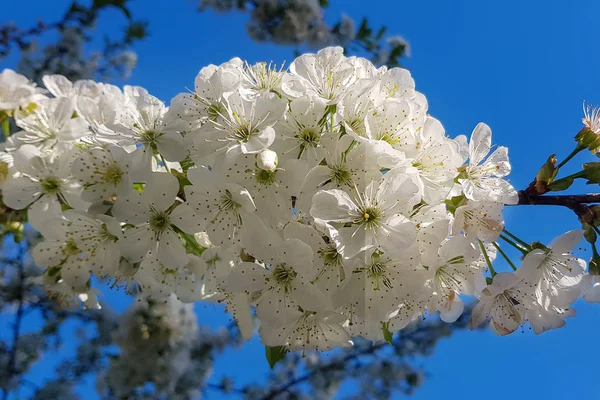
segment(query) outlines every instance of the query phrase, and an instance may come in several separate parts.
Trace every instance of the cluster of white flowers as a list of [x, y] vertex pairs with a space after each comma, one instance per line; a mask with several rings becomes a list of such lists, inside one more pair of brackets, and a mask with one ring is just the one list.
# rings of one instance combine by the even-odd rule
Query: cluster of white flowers
[[29, 222], [46, 237], [32, 252], [37, 265], [47, 267], [46, 284], [70, 288], [73, 294], [90, 293], [90, 274], [139, 287], [144, 295], [165, 299], [173, 293], [181, 300], [224, 302], [247, 339], [253, 332], [251, 307], [256, 309], [262, 341], [269, 346], [285, 345], [292, 349], [329, 349], [352, 344], [351, 337], [358, 335], [378, 340], [429, 313], [451, 323], [463, 312], [463, 294], [481, 299], [473, 313], [473, 327], [490, 318], [492, 329], [501, 334], [511, 333], [528, 320], [536, 333], [562, 326], [573, 311], [569, 306], [582, 292], [586, 263], [568, 252], [582, 238], [582, 231], [571, 231], [548, 247], [539, 245], [526, 256], [517, 272], [496, 273], [491, 267], [503, 227], [502, 207], [518, 202], [518, 194], [505, 177], [511, 172], [506, 147], [492, 148], [490, 127], [480, 122], [468, 140], [463, 136], [448, 138], [441, 123], [428, 115], [426, 98], [418, 91], [408, 70], [377, 68], [364, 58], [346, 57], [337, 46], [299, 57], [285, 70], [263, 63], [249, 65], [238, 59], [201, 69], [192, 92], [178, 94], [168, 106], [141, 87], [119, 87], [91, 81], [70, 82], [60, 75], [44, 76], [48, 96], [40, 98], [39, 91], [10, 71], [4, 71], [0, 80], [0, 107], [12, 115], [21, 130], [7, 139], [2, 158], [7, 177], [2, 184], [3, 204], [15, 210], [28, 209]]
[[184, 304], [171, 295], [163, 302], [154, 303], [136, 302], [121, 316], [118, 329], [114, 334], [114, 341], [119, 347], [119, 356], [112, 359], [107, 369], [97, 377], [97, 387], [100, 392], [112, 391], [113, 396], [126, 399], [134, 390], [149, 381], [154, 383], [158, 392], [175, 392], [174, 387], [193, 362], [191, 353], [192, 343], [197, 339], [199, 328], [192, 304]]

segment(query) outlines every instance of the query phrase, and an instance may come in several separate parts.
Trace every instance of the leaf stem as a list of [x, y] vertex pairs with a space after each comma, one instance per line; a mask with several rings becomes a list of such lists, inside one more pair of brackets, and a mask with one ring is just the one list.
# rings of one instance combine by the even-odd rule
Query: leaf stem
[[500, 234], [499, 237], [509, 244], [516, 248], [517, 250], [521, 251], [522, 254], [525, 255], [529, 252], [520, 245], [516, 243], [515, 242], [504, 235]]
[[497, 250], [503, 257], [514, 271], [518, 270], [517, 269], [513, 262], [510, 259], [506, 254], [500, 247], [496, 242], [494, 242], [492, 243]]
[[527, 243], [505, 229], [503, 229], [503, 232], [513, 239], [518, 243], [528, 250], [531, 250], [531, 246]]
[[478, 239], [477, 239], [487, 265], [492, 277], [493, 278], [496, 274], [496, 273], [492, 265], [492, 263], [488, 255], [484, 245], [482, 241]]
[[578, 144], [576, 148], [564, 159], [559, 163], [556, 167], [557, 170], [561, 168], [562, 167], [576, 155], [580, 152], [586, 148]]

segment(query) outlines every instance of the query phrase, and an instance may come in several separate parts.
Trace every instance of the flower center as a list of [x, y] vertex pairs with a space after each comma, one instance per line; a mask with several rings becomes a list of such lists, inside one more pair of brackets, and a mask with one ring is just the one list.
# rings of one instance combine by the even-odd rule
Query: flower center
[[379, 224], [381, 217], [381, 212], [379, 208], [373, 207], [366, 207], [358, 211], [362, 214], [353, 222], [359, 224], [364, 224], [370, 227], [372, 226], [376, 226]]
[[155, 211], [151, 216], [149, 222], [151, 228], [155, 231], [161, 232], [168, 228], [170, 224], [170, 218], [168, 213]]
[[351, 183], [351, 174], [349, 170], [341, 166], [337, 167], [331, 167], [330, 178], [337, 186], [343, 186]]
[[224, 111], [224, 110], [223, 106], [219, 103], [214, 103], [209, 106], [206, 111], [210, 120], [215, 121]]
[[286, 264], [279, 264], [273, 269], [272, 275], [275, 281], [280, 285], [284, 286], [286, 291], [290, 288], [292, 281], [296, 278], [297, 274], [293, 269]]
[[152, 130], [147, 130], [149, 131], [144, 131], [141, 135], [141, 136], [140, 140], [142, 144], [155, 148], [158, 140], [161, 135], [161, 134], [157, 132]]
[[249, 141], [252, 135], [249, 124], [245, 124], [245, 125], [240, 126], [234, 130], [229, 135], [232, 139], [236, 140], [239, 142], [244, 142], [244, 143]]
[[381, 284], [387, 288], [392, 288], [393, 286], [391, 281], [387, 275], [387, 265], [380, 262], [376, 262], [366, 267], [365, 272], [367, 278], [374, 280], [376, 285], [375, 290], [381, 290]]
[[342, 256], [333, 245], [326, 245], [328, 246], [318, 251], [319, 256], [323, 259], [325, 264], [328, 266], [337, 267], [343, 264], [343, 258]]
[[66, 256], [72, 256], [76, 255], [80, 253], [80, 251], [74, 241], [68, 241], [63, 251]]
[[366, 128], [363, 120], [359, 119], [355, 119], [348, 122], [347, 123], [354, 132], [361, 136], [365, 136], [366, 132]]
[[118, 164], [114, 163], [113, 165], [109, 166], [105, 173], [103, 177], [105, 182], [108, 183], [116, 185], [120, 183], [124, 174], [124, 173], [121, 169]]
[[54, 194], [59, 192], [61, 183], [59, 179], [56, 177], [50, 176], [46, 178], [45, 178], [40, 181], [43, 191], [46, 194]]
[[276, 174], [277, 170], [272, 171], [268, 171], [260, 169], [257, 169], [256, 172], [255, 176], [258, 183], [264, 185], [268, 186], [273, 184], [275, 182], [276, 178]]
[[319, 143], [320, 139], [320, 132], [319, 132], [313, 128], [304, 128], [297, 137], [300, 141], [304, 147], [317, 147]]
[[231, 192], [227, 189], [223, 195], [221, 195], [219, 206], [219, 209], [226, 212], [235, 210], [240, 207], [238, 203], [237, 203], [233, 200]]

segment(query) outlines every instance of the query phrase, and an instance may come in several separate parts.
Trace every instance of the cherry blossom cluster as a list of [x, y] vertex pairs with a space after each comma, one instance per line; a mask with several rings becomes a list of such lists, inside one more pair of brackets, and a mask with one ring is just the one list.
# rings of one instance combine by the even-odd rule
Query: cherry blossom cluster
[[72, 82], [57, 74], [43, 77], [44, 91], [9, 69], [0, 74], [0, 110], [22, 130], [7, 138], [1, 157], [3, 203], [12, 210], [27, 210], [28, 222], [46, 238], [32, 250], [35, 262], [47, 269], [42, 281], [50, 291], [78, 297], [94, 306], [96, 293], [89, 282], [92, 275], [141, 290], [142, 295], [163, 300], [174, 294], [183, 302], [204, 301], [224, 303], [246, 339], [254, 333], [253, 313], [260, 322], [259, 334], [267, 346], [322, 350], [351, 345], [353, 335], [379, 340], [421, 318], [438, 313], [443, 321], [453, 322], [463, 313], [465, 295], [479, 298], [470, 320], [473, 328], [488, 320], [495, 333], [509, 334], [528, 322], [536, 333], [563, 326], [565, 318], [575, 313], [570, 306], [581, 294], [594, 301], [600, 296], [585, 273], [587, 263], [569, 252], [582, 238], [582, 231], [570, 231], [548, 246], [539, 244], [529, 249], [516, 272], [495, 272], [492, 265], [498, 253], [505, 254], [496, 243], [504, 230], [503, 207], [518, 202], [518, 194], [506, 178], [511, 169], [506, 148], [492, 146], [490, 127], [480, 122], [469, 137], [448, 138], [440, 121], [428, 115], [428, 104], [406, 69], [377, 67], [364, 58], [345, 57], [341, 48], [333, 47], [299, 57], [285, 69], [266, 63], [251, 65], [238, 59], [201, 69], [191, 91], [179, 94], [167, 105], [140, 87], [119, 87], [87, 80]]

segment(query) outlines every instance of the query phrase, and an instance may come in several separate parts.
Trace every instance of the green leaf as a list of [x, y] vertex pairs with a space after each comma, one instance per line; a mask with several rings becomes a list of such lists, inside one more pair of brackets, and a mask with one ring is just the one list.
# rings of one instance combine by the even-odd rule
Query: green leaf
[[550, 191], [560, 191], [568, 189], [573, 183], [574, 179], [570, 177], [566, 177], [558, 180], [551, 183], [548, 187]]
[[322, 8], [327, 8], [329, 5], [329, 0], [319, 0], [319, 3]]
[[390, 344], [393, 344], [393, 335], [391, 331], [389, 329], [389, 322], [384, 323], [382, 322], [381, 324], [382, 328], [382, 332], [385, 340]]
[[381, 27], [375, 37], [375, 38], [378, 42], [383, 37], [387, 30], [387, 27], [383, 26], [384, 27]]
[[126, 30], [126, 37], [128, 41], [144, 39], [147, 35], [148, 37], [148, 32], [147, 28], [148, 24], [146, 21], [135, 21], [128, 26]]
[[363, 18], [356, 37], [359, 40], [364, 40], [368, 38], [371, 34], [371, 30], [368, 26], [368, 22], [366, 18]]
[[288, 352], [287, 348], [283, 346], [277, 346], [273, 347], [269, 346], [265, 346], [266, 357], [268, 362], [271, 369], [276, 365], [276, 363], [283, 359]]
[[455, 212], [457, 208], [465, 204], [466, 204], [466, 198], [465, 196], [461, 194], [460, 196], [455, 196], [449, 199], [446, 199], [445, 202], [447, 211], [454, 215]]

